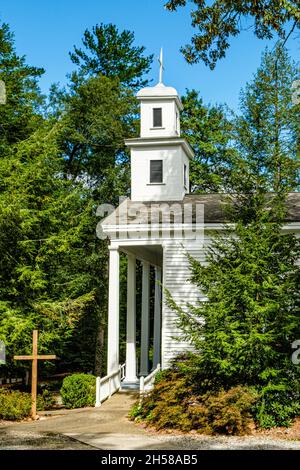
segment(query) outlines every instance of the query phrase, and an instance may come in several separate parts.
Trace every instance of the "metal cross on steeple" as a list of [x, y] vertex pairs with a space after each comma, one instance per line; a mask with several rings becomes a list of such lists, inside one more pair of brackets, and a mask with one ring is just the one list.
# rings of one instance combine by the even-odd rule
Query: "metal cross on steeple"
[[163, 81], [163, 69], [164, 71], [163, 62], [163, 48], [161, 48], [160, 51], [160, 56], [158, 60], [160, 64], [159, 77], [159, 83], [162, 83]]

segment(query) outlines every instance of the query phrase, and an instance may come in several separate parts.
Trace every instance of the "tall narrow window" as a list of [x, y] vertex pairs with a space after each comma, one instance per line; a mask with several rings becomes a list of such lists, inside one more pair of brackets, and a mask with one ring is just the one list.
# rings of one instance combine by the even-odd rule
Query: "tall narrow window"
[[163, 181], [163, 161], [161, 160], [150, 160], [150, 183], [162, 183]]
[[153, 108], [153, 127], [162, 127], [162, 108]]
[[186, 164], [184, 164], [183, 173], [184, 184], [184, 188], [187, 189], [187, 168]]

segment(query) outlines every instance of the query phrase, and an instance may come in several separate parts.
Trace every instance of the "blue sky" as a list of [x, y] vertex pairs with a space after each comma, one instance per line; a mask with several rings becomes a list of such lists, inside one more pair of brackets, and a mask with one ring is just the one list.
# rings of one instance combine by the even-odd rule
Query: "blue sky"
[[[47, 92], [51, 83], [55, 82], [66, 83], [66, 74], [75, 69], [67, 53], [72, 50], [74, 45], [80, 45], [84, 30], [98, 23], [114, 23], [121, 29], [128, 29], [134, 31], [137, 45], [144, 45], [148, 53], [154, 53], [158, 57], [160, 46], [164, 47], [165, 84], [175, 86], [180, 93], [184, 93], [185, 88], [194, 88], [200, 91], [205, 103], [226, 103], [233, 109], [237, 109], [240, 89], [250, 80], [259, 64], [261, 55], [267, 43], [254, 38], [251, 30], [234, 39], [225, 59], [220, 62], [214, 71], [210, 71], [204, 64], [188, 65], [179, 51], [180, 47], [188, 42], [193, 30], [191, 26], [188, 8], [179, 9], [177, 13], [170, 13], [164, 9], [164, 0], [33, 0], [0, 0], [0, 20], [8, 23], [15, 34], [17, 53], [26, 55], [28, 63], [46, 68], [46, 72], [40, 83], [43, 92]], [[298, 61], [300, 57], [300, 38], [289, 41], [288, 47], [293, 58]], [[154, 62], [151, 78], [156, 82], [158, 75], [158, 63]]]

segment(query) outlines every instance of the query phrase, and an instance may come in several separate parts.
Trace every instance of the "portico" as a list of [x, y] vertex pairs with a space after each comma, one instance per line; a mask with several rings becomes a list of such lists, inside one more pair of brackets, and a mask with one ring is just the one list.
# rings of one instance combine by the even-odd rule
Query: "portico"
[[[158, 245], [125, 245], [120, 241], [111, 244], [109, 251], [109, 288], [108, 311], [108, 335], [107, 372], [109, 374], [115, 371], [119, 365], [119, 359], [120, 287], [119, 277], [120, 273], [120, 254], [125, 253], [127, 257], [127, 305], [126, 328], [126, 363], [124, 383], [131, 384], [137, 383], [139, 375], [147, 376], [150, 371], [149, 351], [153, 348], [152, 370], [161, 362], [161, 323], [162, 301], [161, 289], [162, 275], [162, 247]], [[142, 269], [141, 311], [137, 313], [140, 315], [140, 353], [138, 362], [137, 347], [137, 331], [136, 326], [137, 322], [136, 299], [136, 277], [137, 261], [141, 261]], [[154, 282], [154, 294], [153, 331], [153, 344], [150, 345], [150, 292], [151, 282], [150, 269], [155, 271]]]

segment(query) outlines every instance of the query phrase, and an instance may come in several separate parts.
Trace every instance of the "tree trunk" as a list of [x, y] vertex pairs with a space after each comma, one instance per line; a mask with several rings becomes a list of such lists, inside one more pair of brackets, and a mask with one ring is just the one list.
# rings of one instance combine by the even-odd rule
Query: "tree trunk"
[[94, 374], [97, 376], [102, 376], [104, 369], [104, 327], [103, 322], [101, 316], [99, 319], [97, 333], [96, 337], [95, 352], [95, 361]]

